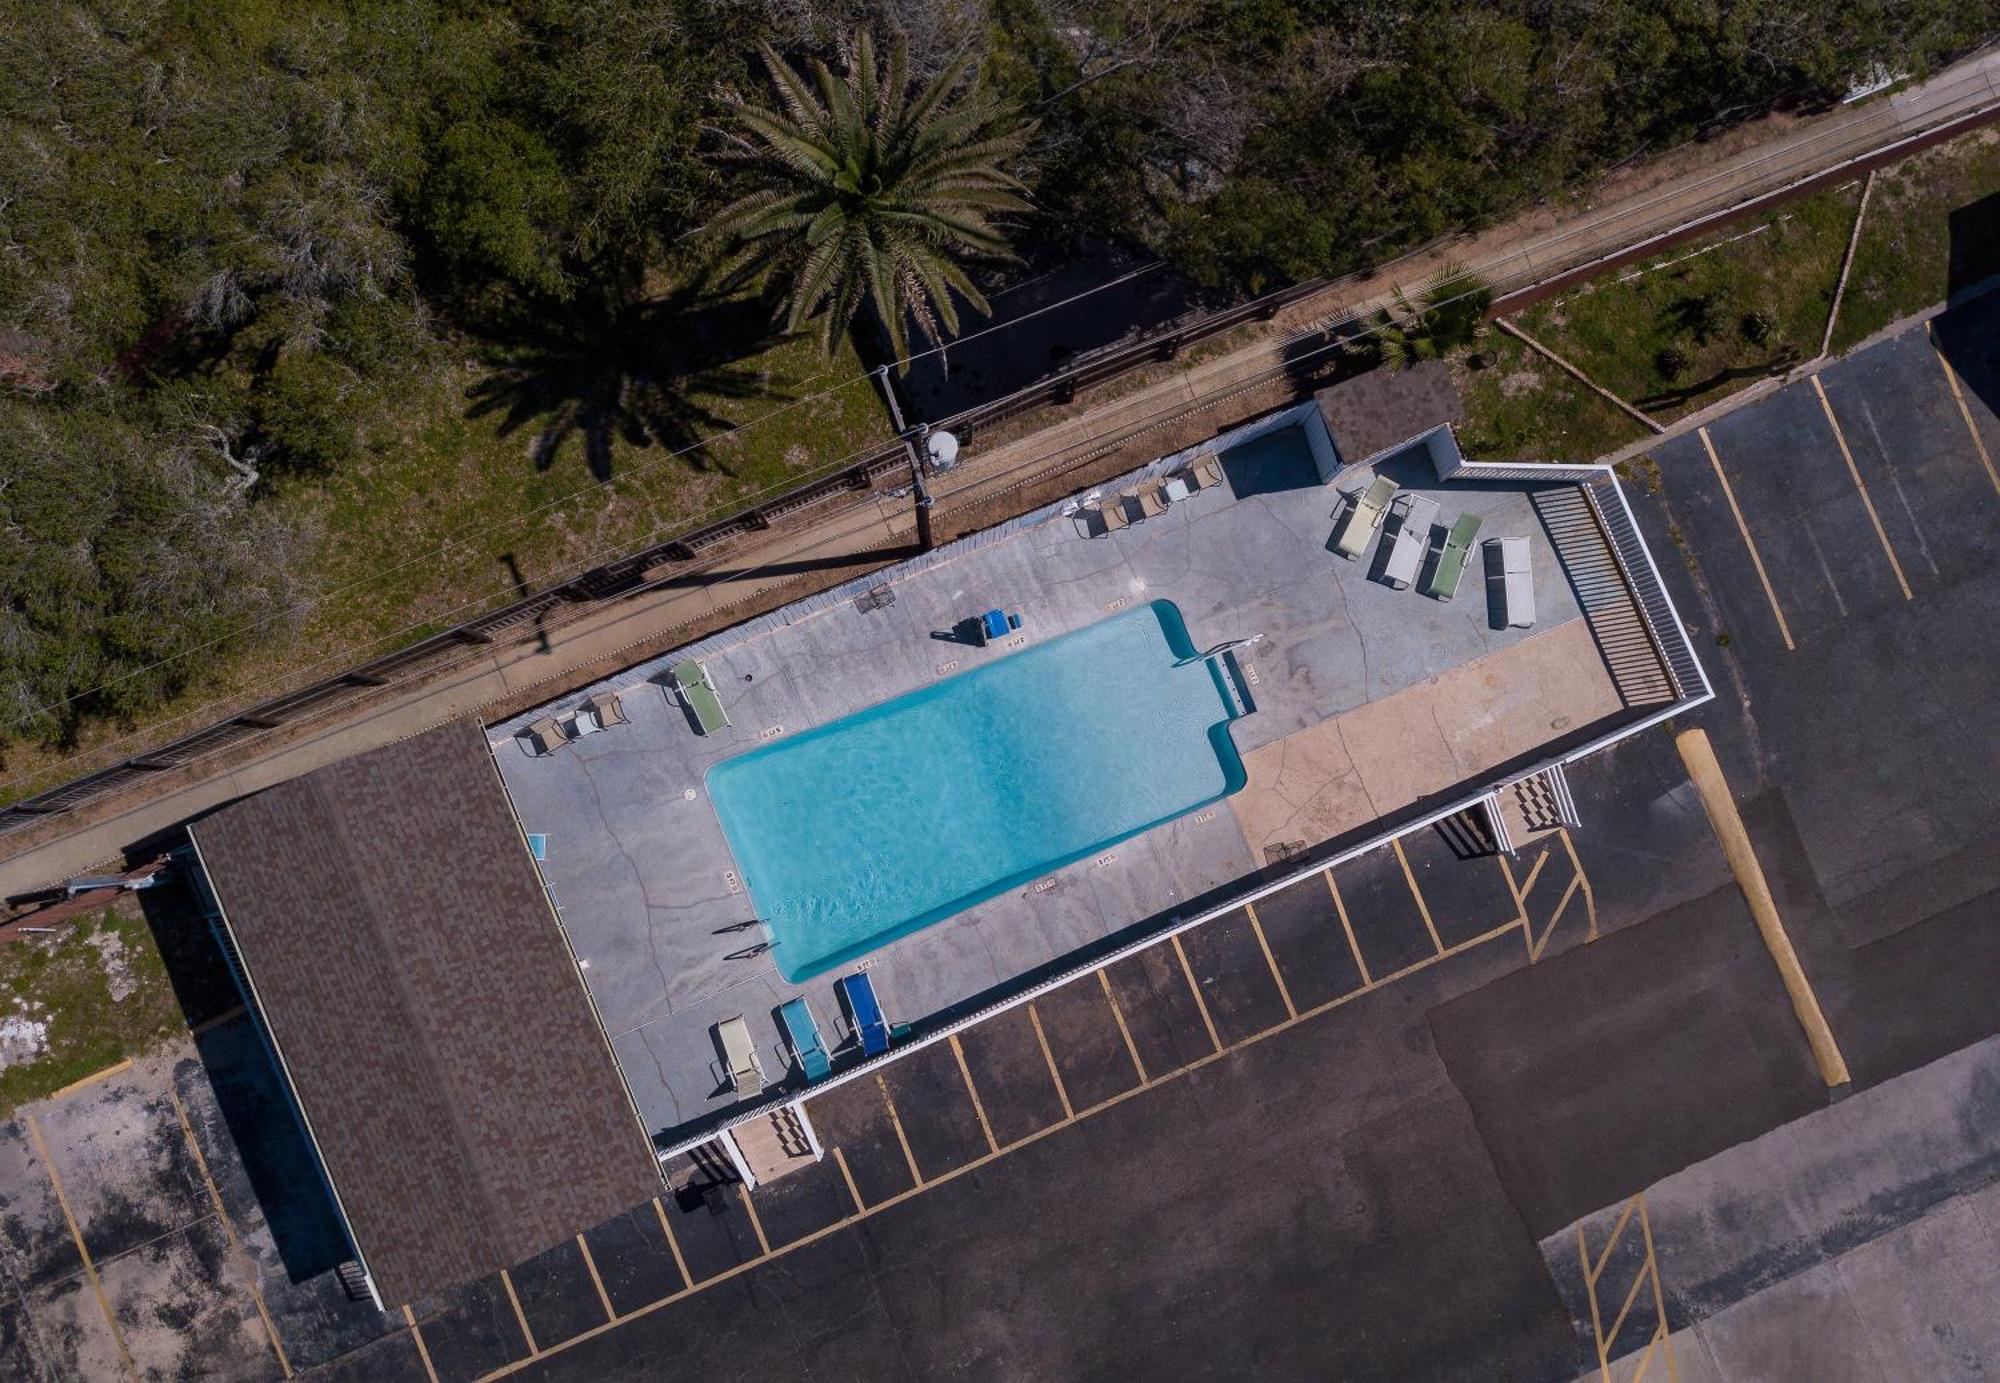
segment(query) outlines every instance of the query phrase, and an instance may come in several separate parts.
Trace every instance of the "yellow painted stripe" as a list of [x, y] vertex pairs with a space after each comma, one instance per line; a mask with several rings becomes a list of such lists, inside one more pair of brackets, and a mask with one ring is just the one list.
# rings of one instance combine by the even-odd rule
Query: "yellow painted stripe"
[[1740, 533], [1788, 651], [1794, 651], [1796, 647], [1777, 595], [1706, 428], [1702, 426], [1697, 432]]
[[1138, 1052], [1124, 1015], [1110, 984], [1105, 970], [1101, 967], [1097, 973], [1104, 994], [1135, 1070], [1138, 1079], [1142, 1085], [1148, 1081], [1148, 1074]]
[[24, 1118], [37, 1154], [48, 1176], [69, 1232], [78, 1251], [85, 1274], [92, 1287], [110, 1329], [124, 1369], [136, 1379], [137, 1370], [92, 1258], [85, 1243], [62, 1182], [37, 1119], [31, 1114]]
[[499, 1275], [506, 1295], [528, 1348], [530, 1357], [538, 1356], [540, 1352], [526, 1318], [509, 1273], [506, 1269], [502, 1269]]
[[1256, 938], [1281, 997], [1289, 1017], [1296, 1018], [1298, 1012], [1266, 936], [1261, 926], [1261, 922], [1253, 905], [1245, 904], [1245, 910]]
[[615, 1320], [617, 1316], [600, 1273], [594, 1261], [594, 1256], [583, 1234], [579, 1233], [576, 1239], [585, 1266], [608, 1320]]
[[405, 1303], [402, 1312], [416, 1346], [429, 1383], [439, 1383], [438, 1375], [430, 1357], [429, 1352], [410, 1306]]
[[841, 1148], [837, 1146], [831, 1150], [846, 1185], [856, 1212], [864, 1212], [867, 1208], [866, 1203], [863, 1199]]
[[957, 1061], [963, 1081], [990, 1151], [997, 1151], [998, 1147], [992, 1128], [967, 1063], [958, 1034], [954, 1033], [948, 1037], [948, 1043]]
[[1321, 872], [1335, 904], [1339, 919], [1365, 988], [1373, 984], [1368, 966], [1362, 953], [1347, 910], [1331, 869]]
[[259, 1284], [256, 1266], [245, 1250], [224, 1205], [183, 1103], [176, 1090], [169, 1086], [167, 1092], [176, 1114], [188, 1146], [230, 1247], [244, 1267], [249, 1291], [284, 1378], [293, 1378], [293, 1372]]
[[673, 1233], [660, 1198], [656, 1196], [653, 1201], [657, 1217], [684, 1285], [683, 1290], [691, 1290], [694, 1284], [676, 1237]]
[[738, 1190], [763, 1256], [768, 1256], [771, 1251], [769, 1243], [754, 1206], [754, 1202], [748, 1187], [738, 1181]]
[[1852, 454], [1846, 438], [1834, 414], [1819, 376], [1815, 373], [1812, 377], [1812, 383], [1852, 481], [1859, 495], [1905, 600], [1913, 599], [1913, 593]]
[[1206, 1003], [1199, 984], [1194, 975], [1179, 934], [1172, 936], [1172, 943], [1206, 1029], [1211, 1039], [1214, 1050], [1219, 1054], [1223, 1049], [1223, 1045]]
[[877, 1071], [875, 1080], [915, 1185], [920, 1186], [924, 1184], [924, 1179], [918, 1167], [894, 1102], [881, 1073]]
[[134, 1064], [132, 1058], [125, 1058], [62, 1087], [46, 1098], [51, 1101], [55, 1101], [119, 1075], [130, 1069]]
[[1027, 1006], [1029, 1017], [1067, 1120], [1075, 1118], [1075, 1113], [1059, 1071], [1053, 1058], [1052, 1050], [1047, 1040], [1035, 1003], [1031, 999]]
[[1399, 838], [1391, 840], [1391, 845], [1427, 930], [1437, 952], [1442, 953], [1445, 948], [1413, 872]]
[[1937, 345], [1930, 323], [1926, 321], [1926, 332], [1950, 387], [1951, 392], [1970, 435], [1981, 463], [1996, 491], [2000, 493], [2000, 472], [1996, 467], [1988, 448], [1965, 399], [1958, 375]]

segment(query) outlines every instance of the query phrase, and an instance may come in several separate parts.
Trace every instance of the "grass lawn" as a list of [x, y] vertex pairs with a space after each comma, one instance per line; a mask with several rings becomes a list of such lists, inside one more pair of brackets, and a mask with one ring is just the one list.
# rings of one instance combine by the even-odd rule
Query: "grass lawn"
[[1845, 350], [1895, 321], [1947, 298], [1950, 294], [2000, 272], [2000, 131], [1986, 128], [1923, 152], [1878, 172], [1833, 341], [1835, 351]]
[[1645, 429], [1513, 338], [1493, 332], [1481, 347], [1495, 362], [1483, 370], [1454, 369], [1467, 416], [1457, 432], [1463, 451], [1474, 460], [1591, 461], [1643, 436]]
[[1858, 183], [1815, 194], [1792, 204], [1770, 223], [1733, 229], [1709, 241], [1676, 248], [1656, 260], [1618, 269], [1527, 310], [1518, 318], [1521, 327], [1580, 367], [1602, 386], [1665, 422], [1706, 405], [1755, 380], [1818, 351], [1859, 195]]
[[73, 931], [53, 944], [31, 939], [0, 946], [0, 1119], [19, 1105], [44, 1096], [184, 1030], [182, 1012], [148, 926], [133, 903], [125, 903], [79, 922]]

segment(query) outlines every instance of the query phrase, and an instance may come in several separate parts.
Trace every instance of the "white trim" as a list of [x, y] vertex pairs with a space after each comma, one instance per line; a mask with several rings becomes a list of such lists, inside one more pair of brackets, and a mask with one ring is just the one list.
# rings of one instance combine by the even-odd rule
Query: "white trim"
[[[712, 1140], [720, 1145], [746, 1189], [755, 1189], [759, 1184], [735, 1140], [732, 1130], [747, 1120], [738, 1120], [717, 1132]], [[762, 1113], [767, 1117], [773, 1112], [772, 1107], [766, 1106]]]
[[1490, 830], [1497, 850], [1510, 856], [1517, 852], [1506, 824], [1498, 790], [1486, 794], [1481, 800], [1488, 817]]
[[816, 1161], [824, 1160], [824, 1151], [806, 1108], [805, 1097], [802, 1096], [792, 1102], [790, 1107], [803, 1133]]
[[231, 969], [248, 989], [253, 1021], [280, 1068], [286, 1084], [289, 1101], [312, 1148], [324, 1184], [332, 1196], [348, 1241], [360, 1266], [376, 1309], [387, 1311], [345, 1205], [292, 1074], [274, 1030], [265, 1017], [265, 1008], [239, 941], [231, 925], [219, 891], [214, 886], [193, 825], [186, 829], [201, 875], [203, 889], [229, 939], [235, 955]]

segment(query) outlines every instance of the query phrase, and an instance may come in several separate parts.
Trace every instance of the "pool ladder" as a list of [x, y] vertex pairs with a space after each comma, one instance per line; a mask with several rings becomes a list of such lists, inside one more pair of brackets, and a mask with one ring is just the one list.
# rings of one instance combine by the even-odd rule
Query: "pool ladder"
[[1216, 673], [1218, 684], [1231, 705], [1231, 719], [1241, 718], [1255, 712], [1256, 705], [1249, 692], [1240, 662], [1234, 655], [1240, 650], [1248, 648], [1262, 641], [1262, 633], [1224, 641], [1191, 658], [1181, 660], [1183, 665], [1194, 662], [1208, 662]]

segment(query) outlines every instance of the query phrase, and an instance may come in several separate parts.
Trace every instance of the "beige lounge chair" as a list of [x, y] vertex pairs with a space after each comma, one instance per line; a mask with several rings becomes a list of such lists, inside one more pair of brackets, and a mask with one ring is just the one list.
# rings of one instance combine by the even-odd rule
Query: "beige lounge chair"
[[744, 1016], [737, 1015], [718, 1022], [717, 1028], [727, 1063], [729, 1081], [739, 1099], [751, 1098], [761, 1093], [766, 1080]]
[[1148, 485], [1140, 490], [1137, 499], [1139, 512], [1137, 521], [1142, 522], [1165, 512], [1168, 507], [1168, 502], [1160, 485]]
[[622, 709], [622, 704], [616, 692], [601, 692], [586, 699], [583, 709], [592, 715], [601, 727], [626, 724], [630, 722]]
[[558, 722], [553, 717], [544, 717], [528, 726], [522, 735], [528, 752], [535, 757], [553, 753], [569, 743], [569, 739]]
[[1335, 537], [1335, 551], [1345, 559], [1356, 560], [1361, 558], [1381, 525], [1387, 507], [1400, 488], [1396, 481], [1377, 475], [1364, 492], [1359, 493], [1339, 524]]
[[1224, 478], [1224, 470], [1218, 457], [1209, 455], [1196, 462], [1190, 469], [1190, 473], [1194, 480], [1198, 489], [1205, 489], [1221, 484]]
[[1105, 533], [1115, 532], [1129, 527], [1132, 521], [1128, 507], [1129, 495], [1121, 494], [1100, 501], [1098, 508]]

